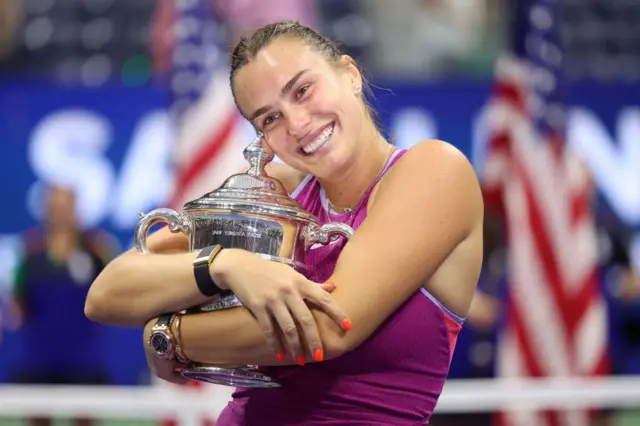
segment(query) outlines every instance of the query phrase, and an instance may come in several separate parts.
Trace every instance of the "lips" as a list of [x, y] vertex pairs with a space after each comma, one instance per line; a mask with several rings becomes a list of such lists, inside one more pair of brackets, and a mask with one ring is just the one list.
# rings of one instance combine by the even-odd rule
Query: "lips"
[[334, 123], [331, 123], [315, 131], [306, 137], [302, 143], [301, 149], [305, 154], [309, 155], [314, 153], [321, 147], [327, 143], [333, 133]]

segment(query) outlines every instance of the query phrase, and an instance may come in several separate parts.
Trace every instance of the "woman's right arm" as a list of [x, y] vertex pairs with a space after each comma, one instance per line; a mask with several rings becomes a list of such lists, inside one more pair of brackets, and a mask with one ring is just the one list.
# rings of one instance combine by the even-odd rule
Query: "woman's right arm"
[[125, 252], [108, 264], [93, 283], [89, 291], [85, 305], [85, 313], [88, 318], [97, 322], [120, 326], [143, 326], [146, 321], [162, 312], [175, 312], [207, 302], [209, 298], [201, 294], [196, 284], [191, 263], [197, 253], [188, 251], [188, 242], [184, 234], [172, 233], [165, 227], [147, 238], [147, 247], [150, 253], [143, 254], [134, 249]]
[[[166, 227], [147, 237], [147, 246], [149, 253], [143, 254], [134, 249], [124, 253], [109, 263], [96, 279], [90, 288], [85, 305], [85, 314], [89, 319], [102, 323], [119, 326], [143, 326], [149, 319], [166, 312], [176, 312], [208, 302], [210, 298], [201, 294], [196, 285], [191, 262], [195, 259], [197, 253], [189, 252], [189, 241], [183, 233], [173, 233]], [[268, 174], [281, 181], [290, 193], [304, 177], [301, 173], [283, 164], [269, 163], [266, 168]]]

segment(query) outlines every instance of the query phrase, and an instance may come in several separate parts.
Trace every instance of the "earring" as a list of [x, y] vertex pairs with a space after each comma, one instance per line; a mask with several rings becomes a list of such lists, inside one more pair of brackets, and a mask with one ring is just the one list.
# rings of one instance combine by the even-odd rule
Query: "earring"
[[355, 84], [354, 83], [353, 88], [356, 93], [359, 93], [361, 88], [360, 84]]

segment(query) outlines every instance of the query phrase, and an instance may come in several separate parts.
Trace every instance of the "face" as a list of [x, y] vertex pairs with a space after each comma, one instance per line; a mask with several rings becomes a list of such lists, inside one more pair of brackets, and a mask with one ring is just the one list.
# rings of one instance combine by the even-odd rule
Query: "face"
[[52, 188], [49, 190], [47, 202], [48, 202], [47, 221], [50, 227], [56, 229], [73, 229], [75, 226], [75, 198], [73, 192], [69, 190], [60, 188]]
[[257, 129], [265, 135], [266, 142], [284, 162], [301, 171], [312, 174], [320, 178], [334, 176], [354, 161], [358, 151], [358, 142], [364, 135], [368, 118], [359, 91], [354, 89], [354, 85], [362, 85], [361, 77], [356, 67], [346, 60], [341, 64], [330, 63], [326, 58], [297, 39], [280, 38], [259, 52], [251, 62], [240, 69], [234, 79], [234, 90], [239, 108]]

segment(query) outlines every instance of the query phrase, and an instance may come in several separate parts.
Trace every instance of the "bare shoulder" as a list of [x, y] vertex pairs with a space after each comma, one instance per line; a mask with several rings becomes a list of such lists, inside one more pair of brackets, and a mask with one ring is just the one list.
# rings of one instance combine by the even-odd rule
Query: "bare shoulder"
[[[483, 213], [483, 201], [479, 182], [475, 172], [470, 162], [465, 155], [452, 144], [439, 140], [425, 140], [414, 145], [408, 151], [386, 175], [380, 183], [379, 194], [375, 194], [377, 199], [385, 193], [388, 200], [392, 193], [394, 199], [399, 200], [409, 197], [414, 200], [423, 199], [426, 208], [432, 208], [443, 201], [442, 197], [449, 199], [465, 199], [465, 205], [471, 205], [475, 208], [467, 214], [472, 216], [481, 217]], [[437, 195], [439, 202], [434, 204], [434, 200], [429, 194], [433, 196]]]
[[409, 179], [417, 184], [426, 184], [435, 180], [444, 180], [452, 184], [461, 183], [470, 190], [480, 190], [478, 179], [470, 162], [466, 156], [452, 144], [439, 140], [425, 140], [414, 145], [407, 152], [388, 173], [390, 179], [385, 179], [381, 182], [388, 181], [394, 185], [402, 184], [407, 187], [404, 179]]
[[266, 167], [267, 174], [281, 181], [289, 193], [293, 192], [300, 183], [305, 178], [305, 174], [285, 164], [281, 163], [271, 162]]
[[[468, 159], [460, 150], [450, 143], [440, 140], [424, 140], [412, 146], [404, 156], [406, 165], [402, 168], [417, 169], [427, 174], [436, 173], [449, 172], [469, 174], [475, 178], [475, 173]], [[425, 164], [433, 167], [425, 168]], [[441, 167], [435, 167], [437, 165]]]

